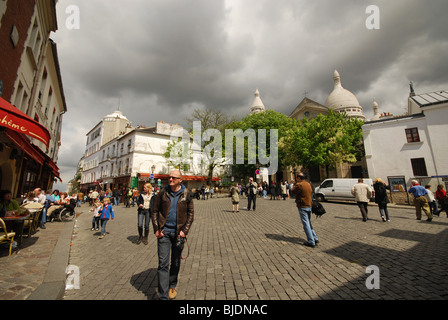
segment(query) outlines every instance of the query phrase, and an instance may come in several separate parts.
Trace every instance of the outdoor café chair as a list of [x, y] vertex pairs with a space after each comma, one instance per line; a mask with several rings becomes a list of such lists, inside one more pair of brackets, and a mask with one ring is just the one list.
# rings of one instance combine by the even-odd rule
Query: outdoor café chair
[[0, 218], [0, 228], [1, 228], [4, 230], [0, 231], [0, 244], [5, 243], [10, 243], [9, 252], [9, 256], [11, 255], [12, 247], [14, 239], [15, 233], [16, 232], [8, 232], [4, 220]]

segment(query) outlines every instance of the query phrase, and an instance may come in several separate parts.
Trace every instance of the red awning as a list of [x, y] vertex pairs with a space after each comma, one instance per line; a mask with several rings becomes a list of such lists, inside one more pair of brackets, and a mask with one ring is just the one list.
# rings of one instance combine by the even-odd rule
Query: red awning
[[5, 129], [5, 135], [13, 142], [24, 152], [30, 157], [41, 165], [48, 166], [51, 170], [53, 175], [57, 178], [62, 182], [57, 164], [49, 157], [42, 152], [38, 147], [32, 144], [22, 135], [16, 132], [9, 129]]
[[40, 164], [40, 165], [44, 165], [45, 157], [38, 151], [36, 149], [25, 137], [9, 129], [6, 129], [5, 132], [6, 136], [12, 141], [22, 150], [30, 157]]
[[[208, 179], [208, 177], [204, 176], [193, 176], [183, 175], [182, 178], [182, 180], [189, 181], [207, 181]], [[168, 180], [169, 176], [168, 174], [154, 174], [154, 179]], [[150, 174], [148, 173], [139, 173], [140, 177], [150, 177]], [[213, 177], [212, 180], [213, 181], [220, 181], [221, 179], [217, 177]]]
[[59, 169], [57, 165], [50, 157], [46, 156], [47, 158], [48, 165], [52, 170], [53, 175], [60, 180], [61, 184], [63, 182], [60, 176]]
[[18, 109], [2, 98], [0, 96], [0, 125], [9, 129], [16, 131], [20, 133], [25, 134], [37, 139], [45, 144], [48, 149], [50, 138], [50, 134], [48, 130], [43, 126]]

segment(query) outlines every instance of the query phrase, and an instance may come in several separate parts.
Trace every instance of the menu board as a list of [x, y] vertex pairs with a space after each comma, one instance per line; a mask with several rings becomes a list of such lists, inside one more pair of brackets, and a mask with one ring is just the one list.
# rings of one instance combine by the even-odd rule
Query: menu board
[[404, 176], [400, 177], [388, 177], [389, 185], [391, 189], [392, 192], [405, 192], [407, 191], [406, 187], [406, 183], [405, 178]]

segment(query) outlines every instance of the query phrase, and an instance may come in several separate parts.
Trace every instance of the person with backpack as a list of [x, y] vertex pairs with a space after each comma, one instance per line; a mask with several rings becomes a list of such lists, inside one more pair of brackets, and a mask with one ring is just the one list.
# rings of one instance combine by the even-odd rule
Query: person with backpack
[[183, 246], [194, 219], [194, 208], [192, 196], [190, 192], [182, 183], [182, 176], [180, 170], [174, 170], [170, 173], [168, 186], [159, 192], [154, 203], [154, 210], [151, 211], [151, 218], [155, 235], [157, 239], [159, 265], [158, 268], [158, 284], [159, 300], [175, 299], [177, 291], [178, 274], [180, 269], [181, 257]]
[[313, 191], [310, 183], [306, 181], [306, 176], [302, 173], [297, 175], [296, 183], [291, 191], [291, 193], [295, 195], [295, 200], [300, 216], [304, 231], [307, 238], [307, 242], [303, 243], [303, 245], [314, 248], [319, 241], [316, 233], [311, 223], [312, 203], [312, 195]]

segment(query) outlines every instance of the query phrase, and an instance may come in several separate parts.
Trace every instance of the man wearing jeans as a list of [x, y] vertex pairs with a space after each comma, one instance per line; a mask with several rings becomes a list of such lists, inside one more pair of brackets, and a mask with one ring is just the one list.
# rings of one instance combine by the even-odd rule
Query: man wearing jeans
[[311, 223], [312, 194], [312, 188], [310, 184], [305, 180], [306, 178], [301, 172], [297, 177], [296, 183], [291, 191], [291, 193], [295, 195], [295, 200], [300, 216], [301, 220], [307, 240], [304, 245], [314, 248], [319, 241]]
[[159, 260], [158, 273], [158, 287], [159, 297], [161, 300], [174, 299], [177, 294], [176, 288], [180, 266], [183, 243], [179, 240], [184, 240], [189, 231], [194, 219], [194, 211], [193, 200], [188, 189], [182, 183], [182, 177], [180, 171], [175, 170], [170, 173], [169, 180], [169, 185], [158, 194], [154, 204], [154, 209], [151, 213], [151, 218], [155, 234], [158, 240], [158, 256]]

